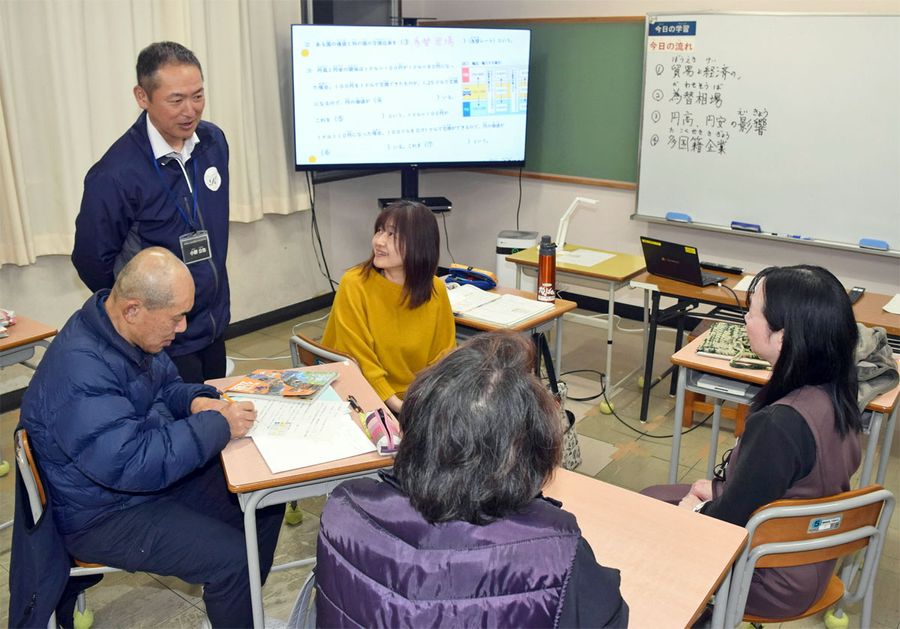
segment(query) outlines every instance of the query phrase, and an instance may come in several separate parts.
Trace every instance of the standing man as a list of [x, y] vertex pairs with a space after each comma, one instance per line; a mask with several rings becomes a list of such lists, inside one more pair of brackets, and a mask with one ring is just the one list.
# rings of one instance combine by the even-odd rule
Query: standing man
[[200, 382], [225, 375], [225, 353], [224, 332], [230, 320], [230, 296], [226, 267], [229, 221], [228, 144], [219, 127], [201, 120], [205, 99], [202, 69], [194, 53], [176, 42], [157, 42], [140, 51], [137, 62], [137, 84], [132, 93], [143, 112], [129, 130], [118, 139], [86, 175], [80, 212], [76, 220], [75, 244], [71, 259], [80, 277], [92, 292], [111, 287], [118, 273], [137, 252], [149, 246], [161, 246], [172, 252], [189, 267], [196, 289], [194, 305], [188, 316], [188, 328], [166, 349], [185, 382]]
[[[257, 417], [251, 403], [222, 401], [213, 386], [183, 383], [163, 349], [183, 332], [194, 301], [194, 285], [187, 267], [166, 249], [155, 247], [139, 252], [120, 272], [112, 289], [100, 289], [70, 318], [44, 356], [24, 396], [19, 420], [27, 431], [47, 492], [52, 518], [68, 552], [83, 561], [101, 563], [126, 570], [176, 576], [188, 582], [202, 584], [206, 611], [212, 627], [250, 627], [252, 616], [243, 516], [235, 494], [229, 493], [218, 454], [231, 440], [245, 436]], [[271, 567], [284, 510], [280, 504], [256, 512], [261, 577], [264, 582]], [[10, 580], [21, 577], [13, 566]]]

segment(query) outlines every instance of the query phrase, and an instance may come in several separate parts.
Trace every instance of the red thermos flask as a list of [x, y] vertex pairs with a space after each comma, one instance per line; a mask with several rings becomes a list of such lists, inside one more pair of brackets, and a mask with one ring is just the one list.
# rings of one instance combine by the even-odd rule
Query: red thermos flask
[[555, 288], [556, 254], [556, 244], [552, 243], [549, 235], [542, 236], [539, 251], [539, 264], [537, 294], [537, 301], [554, 302], [556, 294]]

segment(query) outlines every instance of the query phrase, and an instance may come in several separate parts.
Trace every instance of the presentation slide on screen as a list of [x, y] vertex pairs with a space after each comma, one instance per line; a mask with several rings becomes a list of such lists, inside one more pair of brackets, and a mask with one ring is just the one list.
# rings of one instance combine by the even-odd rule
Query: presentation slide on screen
[[293, 27], [292, 38], [296, 165], [301, 166], [343, 164], [516, 161], [524, 159], [530, 32], [519, 30], [428, 28], [301, 26]]

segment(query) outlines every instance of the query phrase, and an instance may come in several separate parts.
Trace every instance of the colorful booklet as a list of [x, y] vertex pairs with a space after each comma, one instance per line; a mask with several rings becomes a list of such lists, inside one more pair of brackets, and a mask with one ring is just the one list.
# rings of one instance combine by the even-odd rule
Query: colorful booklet
[[705, 340], [697, 349], [697, 354], [727, 360], [747, 366], [767, 368], [770, 364], [762, 359], [751, 350], [745, 326], [737, 323], [725, 322], [719, 322], [713, 323]]
[[278, 396], [311, 399], [316, 397], [333, 381], [337, 378], [338, 373], [329, 371], [311, 371], [298, 368], [279, 370], [255, 370], [227, 389], [228, 392], [248, 394]]

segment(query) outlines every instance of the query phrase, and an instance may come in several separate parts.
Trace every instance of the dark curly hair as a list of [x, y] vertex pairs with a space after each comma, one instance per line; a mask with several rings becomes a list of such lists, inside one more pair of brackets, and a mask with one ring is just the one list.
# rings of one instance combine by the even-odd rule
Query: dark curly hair
[[559, 463], [562, 434], [558, 406], [546, 388], [532, 372], [534, 357], [534, 346], [522, 335], [510, 332], [495, 332], [478, 335], [447, 356], [438, 364], [421, 373], [408, 390], [399, 420], [404, 435], [394, 464], [394, 474], [415, 508], [431, 523], [458, 520], [482, 524], [501, 518], [522, 508], [537, 496]]

